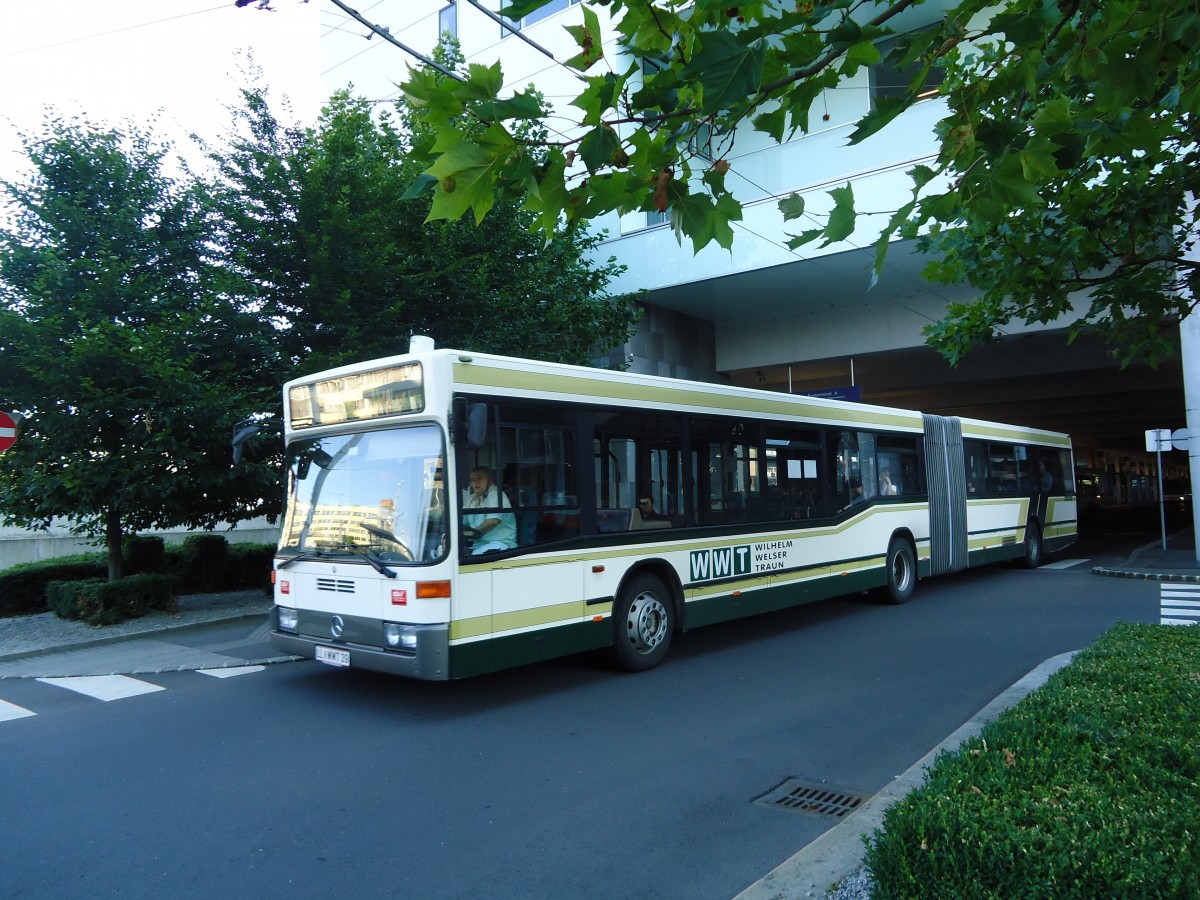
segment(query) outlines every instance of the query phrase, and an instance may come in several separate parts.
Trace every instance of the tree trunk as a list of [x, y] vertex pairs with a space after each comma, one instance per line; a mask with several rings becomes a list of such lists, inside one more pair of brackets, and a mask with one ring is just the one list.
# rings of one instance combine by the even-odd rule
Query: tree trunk
[[111, 508], [106, 511], [105, 540], [108, 557], [108, 581], [120, 580], [123, 576], [122, 533], [119, 515], [115, 509]]

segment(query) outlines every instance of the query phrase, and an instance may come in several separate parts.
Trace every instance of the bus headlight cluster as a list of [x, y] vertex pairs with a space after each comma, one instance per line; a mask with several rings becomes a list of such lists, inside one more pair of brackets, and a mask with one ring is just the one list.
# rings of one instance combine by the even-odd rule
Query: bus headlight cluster
[[417, 632], [414, 627], [397, 623], [384, 622], [384, 629], [385, 640], [388, 647], [408, 652], [415, 652], [417, 648]]
[[277, 607], [278, 626], [280, 630], [295, 633], [298, 627], [298, 615], [295, 609], [284, 607]]

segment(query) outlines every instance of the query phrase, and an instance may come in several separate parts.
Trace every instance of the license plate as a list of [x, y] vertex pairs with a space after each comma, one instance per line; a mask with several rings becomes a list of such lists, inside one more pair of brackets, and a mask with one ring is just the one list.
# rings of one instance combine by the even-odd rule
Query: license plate
[[320, 646], [315, 648], [315, 656], [316, 660], [332, 666], [343, 667], [350, 667], [350, 651]]

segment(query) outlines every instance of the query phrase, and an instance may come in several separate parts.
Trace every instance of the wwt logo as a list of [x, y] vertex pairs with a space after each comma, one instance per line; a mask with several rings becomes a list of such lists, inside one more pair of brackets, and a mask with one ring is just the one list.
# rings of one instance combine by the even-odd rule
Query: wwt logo
[[752, 572], [752, 545], [741, 545], [690, 552], [690, 577], [693, 582], [748, 574]]

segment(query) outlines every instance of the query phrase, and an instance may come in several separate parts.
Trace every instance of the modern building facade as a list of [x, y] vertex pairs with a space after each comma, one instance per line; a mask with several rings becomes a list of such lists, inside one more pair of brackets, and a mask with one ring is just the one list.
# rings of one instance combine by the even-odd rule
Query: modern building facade
[[[1075, 436], [1077, 463], [1108, 473], [1107, 494], [1132, 497], [1137, 479], [1155, 475], [1143, 442], [1145, 429], [1184, 427], [1183, 374], [1178, 357], [1159, 366], [1119, 368], [1101, 341], [1084, 338], [1067, 345], [1067, 321], [1049, 328], [1015, 325], [954, 369], [925, 344], [921, 328], [941, 318], [948, 304], [970, 298], [969, 286], [932, 285], [920, 276], [926, 261], [904, 244], [894, 244], [879, 283], [869, 288], [874, 238], [888, 215], [909, 197], [908, 169], [934, 158], [933, 126], [947, 111], [936, 97], [917, 104], [873, 138], [851, 147], [846, 139], [873, 99], [897, 85], [900, 74], [879, 66], [819, 98], [810, 131], [780, 145], [748, 129], [720, 153], [732, 166], [726, 180], [745, 206], [731, 252], [713, 245], [696, 254], [658, 214], [639, 213], [595, 222], [608, 236], [600, 251], [628, 267], [614, 290], [638, 294], [645, 311], [638, 334], [609, 358], [636, 371], [797, 392], [850, 389], [864, 401], [1066, 431]], [[550, 101], [563, 107], [579, 92], [575, 74], [560, 63], [576, 53], [564, 26], [582, 21], [577, 0], [556, 0], [519, 23], [519, 34], [500, 26], [495, 15], [501, 0], [382, 0], [360, 10], [411, 51], [428, 54], [444, 30], [456, 35], [468, 63], [501, 63], [506, 84], [515, 92], [533, 83]], [[354, 92], [380, 102], [397, 98], [408, 67], [421, 61], [328, 5], [322, 20], [322, 71], [326, 93], [352, 83]], [[827, 191], [850, 182], [860, 210], [871, 210], [848, 240], [820, 249], [788, 250], [787, 234], [802, 229], [782, 220], [778, 199], [798, 191], [811, 212], [830, 208]], [[945, 3], [933, 0], [909, 11], [897, 27], [914, 30], [941, 19]], [[604, 51], [615, 67], [627, 66], [610, 35]], [[1186, 476], [1187, 458], [1181, 453], [1166, 464]]]

